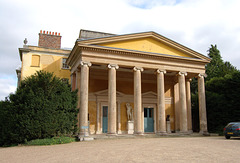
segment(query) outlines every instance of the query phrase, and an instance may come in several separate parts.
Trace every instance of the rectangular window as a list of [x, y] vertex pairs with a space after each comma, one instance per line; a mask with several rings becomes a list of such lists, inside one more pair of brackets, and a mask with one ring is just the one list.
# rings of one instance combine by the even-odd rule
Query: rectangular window
[[69, 67], [66, 62], [67, 58], [62, 58], [62, 69], [69, 69]]
[[35, 67], [39, 67], [40, 65], [40, 56], [38, 55], [32, 55], [32, 61], [31, 66]]

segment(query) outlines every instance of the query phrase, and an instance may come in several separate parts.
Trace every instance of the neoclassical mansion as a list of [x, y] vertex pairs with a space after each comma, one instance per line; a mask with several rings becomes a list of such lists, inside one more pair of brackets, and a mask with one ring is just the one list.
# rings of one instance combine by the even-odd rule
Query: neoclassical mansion
[[19, 49], [20, 57], [22, 61], [22, 68], [17, 71], [20, 80], [38, 70], [44, 70], [53, 72], [59, 77], [70, 80], [72, 85], [73, 90], [78, 89], [78, 106], [79, 110], [78, 119], [78, 124], [80, 131], [80, 136], [92, 134], [105, 134], [109, 135], [128, 134], [142, 135], [148, 133], [154, 133], [158, 135], [164, 135], [174, 132], [185, 134], [192, 133], [191, 95], [190, 88], [191, 78], [198, 77], [199, 105], [199, 118], [200, 134], [208, 135], [206, 113], [205, 90], [204, 80], [205, 74], [205, 65], [210, 62], [209, 58], [191, 49], [165, 37], [155, 32], [149, 32], [135, 33], [120, 35], [85, 30], [81, 30], [73, 48], [67, 50], [55, 45], [61, 43], [61, 38], [60, 34], [41, 31], [39, 34], [39, 46], [25, 46]]

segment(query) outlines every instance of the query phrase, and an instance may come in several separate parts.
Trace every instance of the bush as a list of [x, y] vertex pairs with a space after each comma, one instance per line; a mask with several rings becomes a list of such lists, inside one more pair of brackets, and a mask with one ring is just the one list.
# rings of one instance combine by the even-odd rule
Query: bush
[[[44, 72], [45, 71], [40, 71], [35, 74], [29, 77], [22, 81], [20, 86], [17, 90], [15, 94], [10, 95], [9, 105], [1, 110], [2, 114], [10, 115], [11, 119], [6, 117], [7, 121], [8, 122], [12, 123], [8, 126], [14, 127], [13, 128], [8, 135], [4, 134], [4, 141], [6, 141], [6, 137], [8, 138], [8, 142], [15, 143], [22, 143], [30, 140], [37, 139], [50, 138], [55, 136], [64, 135], [70, 135], [76, 131], [77, 117], [78, 110], [76, 109], [77, 103], [77, 95], [76, 91], [71, 93], [71, 88], [69, 84], [62, 82], [60, 78], [55, 77], [52, 73]], [[7, 130], [3, 125], [3, 131]]]
[[76, 139], [71, 137], [64, 137], [62, 136], [60, 137], [47, 138], [43, 139], [37, 139], [26, 142], [25, 145], [48, 145], [63, 144], [70, 143], [76, 141]]

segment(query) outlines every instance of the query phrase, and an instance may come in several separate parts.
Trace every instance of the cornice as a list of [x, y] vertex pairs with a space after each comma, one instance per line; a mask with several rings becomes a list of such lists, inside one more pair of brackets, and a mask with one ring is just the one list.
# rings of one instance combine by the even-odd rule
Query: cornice
[[149, 32], [137, 33], [132, 34], [120, 35], [109, 36], [109, 37], [96, 38], [85, 40], [77, 40], [78, 43], [85, 44], [99, 44], [113, 42], [123, 41], [133, 39], [138, 39], [142, 38], [151, 37], [162, 42], [163, 43], [174, 48], [183, 52], [199, 58], [206, 60], [210, 62], [212, 60], [202, 54], [195, 51], [172, 40], [165, 37], [155, 32], [151, 32], [153, 31]]
[[125, 49], [121, 49], [108, 47], [103, 46], [89, 45], [79, 43], [78, 46], [80, 49], [85, 50], [98, 51], [110, 53], [114, 53], [128, 55], [135, 55], [147, 57], [153, 57], [170, 60], [176, 60], [189, 61], [201, 63], [206, 64], [210, 62], [208, 60], [192, 58], [177, 56], [164, 54], [158, 53], [153, 53], [141, 51], [137, 51]]
[[30, 52], [34, 52], [45, 53], [49, 54], [62, 55], [69, 55], [71, 51], [72, 50], [58, 49], [54, 49], [46, 48], [35, 46], [26, 46], [22, 48], [19, 48], [19, 52], [21, 61], [22, 61], [22, 56], [23, 52], [29, 53]]

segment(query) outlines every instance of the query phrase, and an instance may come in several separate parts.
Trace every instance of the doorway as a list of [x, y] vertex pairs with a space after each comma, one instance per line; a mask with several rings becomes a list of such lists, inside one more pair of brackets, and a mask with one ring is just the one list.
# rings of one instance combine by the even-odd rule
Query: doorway
[[144, 108], [144, 132], [154, 132], [154, 109], [152, 108]]
[[102, 111], [103, 115], [102, 120], [102, 131], [103, 133], [107, 133], [108, 131], [108, 106], [102, 106]]

